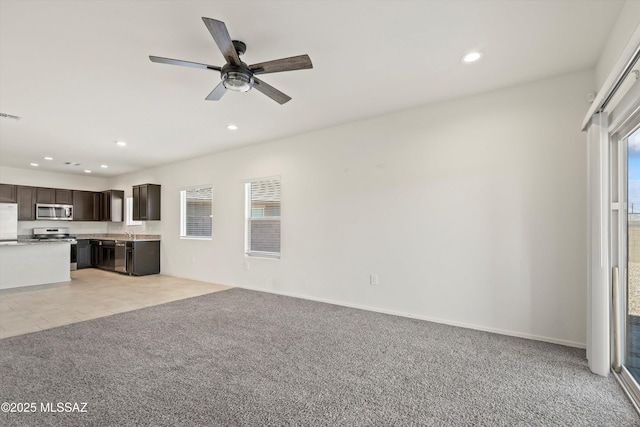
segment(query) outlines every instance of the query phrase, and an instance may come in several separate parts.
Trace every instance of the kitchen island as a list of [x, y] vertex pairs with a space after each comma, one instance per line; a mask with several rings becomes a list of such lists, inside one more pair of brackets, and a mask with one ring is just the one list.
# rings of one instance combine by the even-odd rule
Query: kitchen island
[[19, 287], [64, 282], [70, 281], [70, 242], [66, 241], [40, 242], [19, 242], [14, 244], [0, 245], [0, 289], [7, 289]]

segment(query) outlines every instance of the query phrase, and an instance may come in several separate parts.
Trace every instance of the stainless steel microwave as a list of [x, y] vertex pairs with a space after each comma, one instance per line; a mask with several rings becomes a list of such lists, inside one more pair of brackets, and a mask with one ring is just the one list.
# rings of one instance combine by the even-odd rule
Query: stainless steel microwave
[[73, 220], [73, 205], [49, 204], [36, 204], [36, 220]]

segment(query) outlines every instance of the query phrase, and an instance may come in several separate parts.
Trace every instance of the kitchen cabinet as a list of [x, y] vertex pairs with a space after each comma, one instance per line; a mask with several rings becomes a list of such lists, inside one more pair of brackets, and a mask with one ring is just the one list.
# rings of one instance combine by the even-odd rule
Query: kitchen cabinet
[[124, 217], [124, 190], [106, 190], [101, 193], [100, 221], [122, 222]]
[[72, 190], [64, 189], [56, 189], [55, 192], [55, 203], [58, 204], [63, 204], [72, 205], [73, 203], [73, 192]]
[[[73, 220], [78, 221], [103, 221], [120, 222], [124, 220], [124, 190], [108, 190], [100, 192], [85, 191], [66, 189], [43, 187], [36, 187], [6, 184], [2, 183], [0, 187], [0, 203], [18, 203], [18, 220], [36, 220], [35, 209], [35, 204], [39, 203], [48, 204], [73, 205], [74, 209]], [[159, 188], [157, 193], [157, 207], [152, 203], [149, 209], [144, 208], [143, 213], [148, 216], [148, 211], [159, 218]], [[144, 200], [148, 201], [149, 191], [144, 190]], [[153, 188], [150, 193], [155, 195]]]
[[101, 242], [102, 241], [93, 239], [89, 241], [90, 251], [90, 263], [92, 267], [96, 267], [96, 268], [100, 266], [100, 250]]
[[111, 240], [102, 240], [100, 248], [100, 259], [99, 268], [114, 271], [115, 269], [115, 241]]
[[73, 205], [74, 209], [73, 216], [74, 221], [96, 221], [100, 220], [100, 211], [101, 193], [99, 193], [88, 191], [83, 191], [73, 190]]
[[91, 247], [89, 239], [78, 239], [77, 242], [77, 269], [81, 269], [88, 268], [92, 266], [91, 259]]
[[37, 187], [36, 190], [36, 203], [47, 203], [54, 204], [56, 203], [55, 198], [55, 188], [47, 188]]
[[16, 203], [17, 199], [16, 186], [7, 184], [0, 184], [0, 202], [5, 203]]
[[16, 186], [16, 195], [18, 206], [18, 220], [35, 220], [36, 187], [20, 186]]
[[161, 205], [161, 186], [156, 184], [143, 184], [139, 185], [133, 186], [133, 220], [161, 220], [161, 215], [160, 211]]
[[[90, 257], [90, 265], [96, 268], [138, 276], [156, 274], [160, 273], [160, 240], [147, 240], [139, 241], [123, 240], [91, 239], [89, 243]], [[79, 245], [78, 250], [78, 268], [80, 268], [80, 247]]]
[[160, 241], [127, 241], [126, 260], [126, 274], [133, 275], [139, 276], [141, 275], [160, 274]]
[[60, 189], [37, 187], [36, 190], [36, 203], [64, 204], [73, 204], [72, 194], [72, 190]]
[[90, 248], [90, 262], [90, 266], [113, 271], [115, 268], [115, 240], [102, 240], [104, 239], [96, 240], [92, 239], [89, 244]]

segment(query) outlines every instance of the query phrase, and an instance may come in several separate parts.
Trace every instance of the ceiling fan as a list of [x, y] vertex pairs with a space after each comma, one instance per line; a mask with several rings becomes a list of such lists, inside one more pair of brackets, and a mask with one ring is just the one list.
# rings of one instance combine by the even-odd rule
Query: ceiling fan
[[221, 67], [205, 64], [154, 56], [148, 56], [152, 62], [215, 70], [220, 72], [222, 81], [217, 85], [205, 99], [219, 101], [228, 89], [233, 91], [244, 92], [254, 88], [280, 104], [288, 102], [292, 98], [259, 79], [254, 75], [278, 72], [313, 68], [309, 55], [302, 55], [249, 65], [241, 61], [239, 56], [245, 53], [246, 45], [243, 41], [232, 40], [224, 22], [203, 17], [204, 22], [225, 59], [227, 63]]

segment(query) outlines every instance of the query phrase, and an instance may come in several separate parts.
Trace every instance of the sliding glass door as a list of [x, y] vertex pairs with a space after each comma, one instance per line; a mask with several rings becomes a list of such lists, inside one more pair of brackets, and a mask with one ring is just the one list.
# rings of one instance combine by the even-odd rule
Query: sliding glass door
[[627, 148], [627, 278], [626, 289], [619, 286], [618, 308], [624, 309], [624, 313], [618, 313], [618, 317], [622, 317], [624, 324], [620, 325], [620, 352], [624, 354], [620, 362], [637, 383], [640, 383], [640, 129], [636, 127], [628, 136], [623, 135], [621, 146]]
[[610, 218], [611, 230], [610, 236], [611, 276], [612, 361], [613, 371], [617, 373], [622, 384], [635, 405], [640, 409], [640, 85], [636, 84], [634, 88], [609, 115], [610, 200], [611, 204]]
[[640, 81], [632, 73], [627, 82], [628, 89], [604, 114], [609, 145], [605, 151], [609, 160], [609, 200], [610, 204], [609, 219], [610, 226], [609, 241], [610, 267], [610, 297], [611, 341], [612, 349], [611, 354], [612, 368], [636, 407], [640, 412]]

